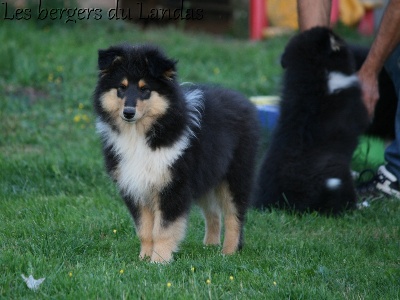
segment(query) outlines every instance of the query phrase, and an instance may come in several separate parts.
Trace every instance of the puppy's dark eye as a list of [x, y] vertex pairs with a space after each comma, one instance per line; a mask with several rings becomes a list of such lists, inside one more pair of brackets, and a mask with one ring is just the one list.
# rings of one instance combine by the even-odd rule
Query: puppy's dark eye
[[141, 88], [140, 86], [140, 91], [143, 93], [149, 92], [149, 88], [146, 86], [142, 86]]
[[123, 84], [119, 85], [117, 89], [121, 92], [124, 92], [127, 88], [127, 86], [125, 85], [121, 85]]
[[140, 87], [139, 88], [140, 94], [140, 98], [143, 99], [148, 99], [150, 96], [151, 95], [151, 91], [149, 87], [145, 85]]

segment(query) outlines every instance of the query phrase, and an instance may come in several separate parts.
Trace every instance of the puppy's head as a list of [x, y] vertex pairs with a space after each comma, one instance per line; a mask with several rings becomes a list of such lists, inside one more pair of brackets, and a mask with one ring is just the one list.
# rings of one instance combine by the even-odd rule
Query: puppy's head
[[339, 71], [346, 74], [354, 73], [354, 65], [353, 58], [345, 42], [331, 30], [329, 28], [321, 27], [314, 27], [295, 36], [290, 40], [286, 47], [281, 59], [281, 66], [286, 69], [295, 68], [312, 69], [316, 70], [324, 69], [328, 72], [335, 71]]
[[176, 83], [175, 75], [176, 69], [176, 61], [167, 58], [160, 50], [155, 47], [143, 45], [139, 46], [125, 45], [114, 46], [104, 50], [99, 50], [98, 57], [99, 78], [95, 92], [95, 105], [96, 111], [103, 120], [113, 125], [121, 128], [134, 124], [141, 124], [148, 128], [159, 117], [165, 114], [170, 104], [169, 95], [173, 94]]

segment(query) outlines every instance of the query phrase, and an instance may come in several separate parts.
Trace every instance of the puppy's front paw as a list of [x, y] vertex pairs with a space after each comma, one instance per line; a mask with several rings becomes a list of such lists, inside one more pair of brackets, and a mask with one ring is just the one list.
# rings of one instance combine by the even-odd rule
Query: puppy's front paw
[[160, 254], [160, 253], [153, 252], [152, 256], [150, 261], [153, 263], [161, 263], [163, 264], [168, 263], [172, 261], [172, 252], [170, 253], [164, 253]]
[[151, 258], [153, 251], [153, 247], [152, 243], [143, 243], [142, 241], [141, 248], [139, 258], [143, 260], [143, 259], [150, 258]]

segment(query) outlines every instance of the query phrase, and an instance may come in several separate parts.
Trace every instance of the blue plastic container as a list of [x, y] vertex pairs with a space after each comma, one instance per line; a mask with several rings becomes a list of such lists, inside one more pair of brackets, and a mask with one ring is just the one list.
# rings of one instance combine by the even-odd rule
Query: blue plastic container
[[258, 112], [258, 116], [260, 121], [263, 128], [269, 130], [267, 131], [272, 131], [276, 125], [279, 115], [279, 104], [280, 98], [277, 96], [256, 96], [249, 99], [256, 105]]

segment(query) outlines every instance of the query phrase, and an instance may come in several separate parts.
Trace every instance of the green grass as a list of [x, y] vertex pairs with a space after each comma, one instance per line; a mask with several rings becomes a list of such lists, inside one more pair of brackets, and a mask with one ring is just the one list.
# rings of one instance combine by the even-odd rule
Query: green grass
[[[135, 236], [131, 219], [115, 188], [105, 174], [98, 137], [95, 133], [91, 97], [97, 74], [96, 68], [97, 50], [122, 41], [134, 43], [152, 42], [162, 46], [170, 56], [179, 58], [180, 80], [217, 83], [239, 90], [248, 95], [279, 94], [280, 69], [279, 56], [288, 38], [278, 38], [258, 43], [199, 34], [189, 34], [170, 28], [142, 31], [128, 24], [113, 22], [89, 22], [75, 26], [40, 27], [28, 22], [0, 22], [0, 137], [0, 299], [381, 299], [400, 299], [400, 203], [393, 200], [374, 202], [371, 207], [336, 218], [328, 218], [314, 214], [299, 216], [280, 211], [266, 212], [249, 211], [245, 230], [245, 247], [238, 255], [223, 257], [219, 248], [202, 246], [203, 223], [199, 210], [193, 209], [187, 235], [174, 262], [168, 265], [158, 265], [138, 260], [139, 242]], [[21, 274], [47, 278], [36, 293], [29, 290], [21, 278]], [[342, 29], [344, 33], [357, 41], [366, 42], [353, 33]]]

